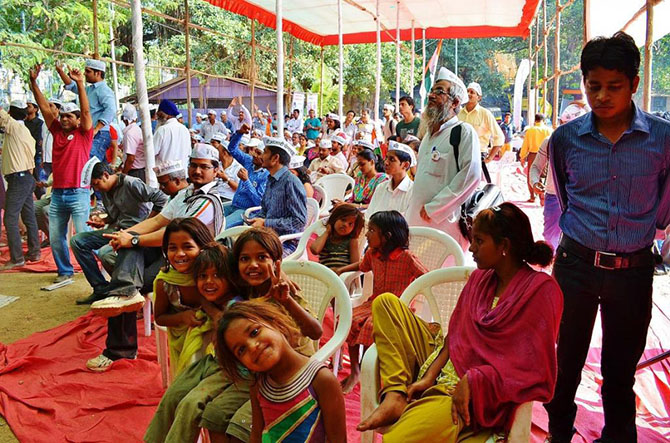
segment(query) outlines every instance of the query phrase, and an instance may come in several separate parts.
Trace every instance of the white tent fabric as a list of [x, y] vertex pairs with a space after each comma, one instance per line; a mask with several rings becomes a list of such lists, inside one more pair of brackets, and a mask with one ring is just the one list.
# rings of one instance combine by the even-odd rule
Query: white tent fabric
[[[401, 40], [411, 40], [413, 21], [415, 39], [422, 39], [422, 29], [426, 29], [426, 38], [454, 38], [508, 36], [525, 36], [528, 32], [528, 26], [537, 9], [539, 0], [472, 0], [466, 1], [438, 0], [380, 0], [380, 12], [382, 30], [381, 41], [391, 41], [395, 40], [396, 16], [399, 4]], [[284, 30], [303, 40], [320, 45], [338, 45], [337, 15], [338, 0], [294, 0], [283, 3]], [[377, 0], [342, 0], [342, 7], [344, 44], [376, 42], [376, 25], [374, 19]], [[271, 18], [275, 9], [275, 0], [206, 0], [210, 3], [238, 14], [254, 18], [268, 26], [274, 27]]]
[[[600, 36], [610, 36], [619, 30], [623, 30], [634, 38], [637, 45], [641, 47], [645, 44], [646, 30], [646, 14], [643, 9], [646, 4], [646, 0], [589, 0], [588, 4], [590, 21], [587, 25], [588, 39]], [[663, 0], [654, 7], [654, 28], [653, 37], [655, 41], [670, 33], [670, 12], [670, 1]], [[637, 14], [634, 20], [630, 20], [642, 9], [642, 14]]]

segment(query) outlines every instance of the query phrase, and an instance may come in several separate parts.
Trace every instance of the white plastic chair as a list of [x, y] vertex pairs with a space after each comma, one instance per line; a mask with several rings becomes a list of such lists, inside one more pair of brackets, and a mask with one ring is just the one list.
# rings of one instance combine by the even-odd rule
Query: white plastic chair
[[247, 225], [240, 225], [242, 226], [237, 226], [226, 229], [217, 235], [215, 240], [218, 241], [223, 239], [230, 238], [235, 241], [239, 235], [251, 227]]
[[304, 232], [300, 234], [300, 240], [297, 246], [295, 251], [284, 258], [284, 260], [297, 260], [295, 261], [305, 260], [307, 257], [307, 245], [311, 237], [315, 234], [318, 236], [324, 233], [326, 228], [325, 225], [325, 220], [319, 220], [309, 226]]
[[[334, 272], [319, 263], [304, 261], [299, 262], [290, 260], [282, 262], [282, 270], [288, 278], [300, 286], [302, 296], [307, 302], [318, 320], [322, 322], [327, 310], [331, 304], [331, 300], [335, 299], [334, 317], [336, 324], [332, 338], [314, 354], [314, 358], [320, 361], [325, 362], [342, 346], [350, 330], [352, 318], [352, 309], [348, 293], [342, 282]], [[318, 339], [315, 344], [318, 346]]]
[[286, 234], [279, 237], [283, 245], [284, 242], [301, 238], [304, 232], [319, 219], [319, 204], [315, 199], [311, 198], [307, 198], [306, 201], [307, 214], [305, 228], [302, 232], [290, 234]]
[[[424, 266], [430, 271], [441, 268], [445, 262], [449, 257], [453, 257], [453, 266], [463, 266], [465, 259], [463, 252], [459, 244], [450, 236], [442, 231], [428, 227], [410, 227], [409, 230], [410, 235], [409, 250], [416, 255]], [[361, 274], [360, 272], [348, 272], [340, 275], [347, 288], [355, 288], [355, 292], [351, 294], [353, 306], [358, 306], [367, 300], [372, 295], [372, 273], [366, 273], [364, 277], [364, 284], [361, 292], [358, 289], [357, 282]]]
[[325, 189], [328, 199], [326, 202], [326, 208], [322, 215], [324, 215], [328, 213], [332, 207], [331, 200], [336, 199], [344, 200], [345, 198], [347, 188], [349, 187], [353, 188], [355, 181], [352, 177], [344, 173], [327, 174], [319, 179], [314, 183]]
[[[327, 207], [330, 199], [326, 190], [321, 185], [313, 184], [312, 186], [314, 190], [314, 196], [315, 200], [319, 203], [319, 216], [322, 217], [328, 214]], [[318, 198], [316, 198], [318, 193]]]
[[[319, 212], [319, 203], [315, 199], [311, 198], [307, 198], [306, 201], [307, 214], [306, 223], [306, 227], [311, 225], [318, 218]], [[252, 218], [253, 213], [261, 210], [261, 206], [255, 206], [257, 207], [252, 207], [245, 210], [244, 215], [244, 219]], [[295, 235], [293, 234], [286, 234], [289, 235]]]
[[[423, 319], [427, 321], [439, 321], [443, 331], [447, 330], [451, 315], [456, 305], [461, 292], [474, 268], [461, 266], [456, 266], [447, 268], [434, 270], [422, 276], [409, 285], [400, 298], [402, 302], [408, 305], [418, 296], [423, 296], [428, 302], [430, 309], [430, 314]], [[379, 364], [376, 346], [373, 344], [364, 355], [361, 366], [361, 418], [365, 420], [378, 406], [378, 393], [380, 389]], [[517, 410], [513, 424], [507, 441], [517, 443], [529, 441], [532, 415], [532, 401], [520, 406]], [[366, 432], [361, 434], [361, 443], [371, 443], [374, 439], [374, 432]], [[384, 429], [378, 430], [383, 433]]]

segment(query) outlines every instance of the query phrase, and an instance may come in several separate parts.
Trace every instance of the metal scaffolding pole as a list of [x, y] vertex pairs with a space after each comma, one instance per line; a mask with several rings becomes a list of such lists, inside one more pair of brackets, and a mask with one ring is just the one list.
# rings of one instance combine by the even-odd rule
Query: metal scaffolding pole
[[380, 0], [376, 0], [376, 14], [375, 18], [376, 24], [376, 71], [375, 90], [374, 113], [374, 119], [379, 120], [380, 93], [381, 83], [381, 29], [379, 11], [380, 4]]
[[338, 0], [338, 38], [339, 60], [338, 101], [338, 115], [342, 117], [343, 111], [343, 81], [344, 83], [343, 74], [343, 46], [342, 23], [342, 0]]
[[[415, 85], [415, 31], [414, 20], [412, 20], [411, 25], [412, 38], [411, 39], [411, 60], [410, 65], [411, 65], [410, 88], [409, 94], [412, 98]], [[397, 113], [399, 111], [396, 109]]]
[[321, 47], [320, 68], [320, 74], [319, 97], [319, 116], [323, 116], [323, 87], [324, 65], [324, 47]]
[[191, 82], [191, 68], [190, 45], [190, 33], [189, 28], [190, 18], [188, 0], [184, 0], [184, 27], [185, 49], [185, 67], [186, 81], [187, 103], [187, 122], [190, 127], [192, 120], [192, 106], [191, 99], [192, 101]]
[[546, 79], [548, 75], [548, 61], [547, 40], [547, 36], [548, 32], [547, 27], [547, 19], [546, 0], [542, 0], [543, 16], [543, 43], [544, 65], [544, 69], [542, 89], [542, 95], [543, 99], [542, 110], [543, 115], [547, 116], [547, 84]]
[[400, 1], [398, 0], [396, 3], [396, 84], [395, 109], [397, 110], [399, 107], [400, 83], [400, 10]]
[[278, 122], [277, 123], [279, 137], [283, 137], [284, 123], [284, 106], [283, 102], [284, 88], [284, 59], [283, 36], [283, 9], [282, 0], [275, 0], [276, 16], [277, 49], [277, 92], [276, 101]]
[[560, 105], [559, 101], [560, 93], [559, 86], [560, 88], [560, 29], [561, 25], [560, 20], [561, 11], [563, 7], [560, 3], [560, 0], [556, 0], [555, 36], [554, 49], [555, 52], [554, 57], [554, 82], [552, 123], [553, 127], [557, 127], [558, 117], [560, 110]]

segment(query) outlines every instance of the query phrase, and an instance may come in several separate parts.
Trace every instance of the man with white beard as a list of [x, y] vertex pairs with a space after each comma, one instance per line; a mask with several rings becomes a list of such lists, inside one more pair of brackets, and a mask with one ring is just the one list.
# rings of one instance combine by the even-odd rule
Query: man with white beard
[[[418, 155], [418, 162], [412, 197], [406, 216], [409, 226], [428, 226], [444, 231], [455, 239], [465, 250], [469, 244], [460, 232], [458, 223], [461, 204], [470, 197], [479, 184], [481, 177], [481, 164], [479, 140], [476, 132], [472, 126], [458, 120], [457, 115], [462, 104], [468, 101], [467, 91], [462, 81], [452, 72], [442, 66], [437, 76], [436, 81], [428, 96], [428, 104], [421, 117], [419, 136], [422, 140]], [[459, 146], [458, 165], [450, 138], [452, 131], [459, 126], [461, 133]]]

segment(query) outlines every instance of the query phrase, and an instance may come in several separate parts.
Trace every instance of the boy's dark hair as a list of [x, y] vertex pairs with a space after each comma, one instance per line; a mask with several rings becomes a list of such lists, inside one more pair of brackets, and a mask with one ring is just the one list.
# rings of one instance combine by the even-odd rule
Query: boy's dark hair
[[411, 97], [407, 96], [402, 96], [399, 100], [399, 102], [404, 101], [412, 108], [412, 111], [414, 111], [415, 107], [415, 103], [413, 99]]
[[540, 122], [544, 120], [545, 118], [543, 114], [539, 113], [535, 114], [535, 122]]
[[387, 153], [387, 155], [392, 152], [398, 159], [401, 162], [407, 162], [411, 165], [411, 156], [407, 153], [403, 151], [396, 150], [392, 150]]
[[274, 155], [278, 155], [279, 157], [279, 161], [281, 165], [288, 165], [290, 162], [290, 156], [287, 152], [280, 148], [275, 146], [267, 146], [266, 149], [269, 149], [273, 156]]
[[309, 170], [303, 165], [293, 170], [297, 173], [298, 180], [299, 179], [303, 184], [307, 183], [312, 184], [312, 182], [309, 174]]
[[110, 167], [104, 162], [99, 162], [94, 165], [94, 166], [92, 170], [91, 177], [91, 179], [99, 179], [103, 177], [104, 173], [110, 174], [111, 176], [112, 172], [112, 171]]
[[334, 231], [334, 225], [337, 220], [345, 217], [356, 216], [356, 221], [353, 230], [351, 234], [351, 238], [357, 238], [365, 225], [365, 220], [363, 214], [352, 204], [346, 203], [342, 203], [334, 207], [328, 219], [327, 223]]
[[233, 246], [233, 256], [236, 264], [239, 262], [241, 252], [245, 244], [250, 241], [255, 241], [263, 247], [269, 254], [273, 261], [281, 260], [283, 255], [283, 250], [281, 242], [275, 231], [268, 228], [262, 227], [260, 228], [252, 228], [245, 231], [239, 235]]
[[397, 248], [405, 249], [409, 249], [409, 227], [404, 217], [395, 209], [390, 211], [381, 211], [377, 212], [370, 217], [369, 224], [376, 226], [379, 230], [381, 235], [385, 237], [386, 241], [380, 252], [384, 258], [388, 258], [389, 254]]
[[167, 264], [163, 271], [167, 271], [170, 265], [167, 261], [167, 253], [170, 237], [172, 233], [182, 231], [188, 233], [195, 242], [201, 249], [214, 241], [214, 239], [210, 231], [206, 225], [198, 219], [194, 217], [188, 218], [178, 218], [174, 219], [166, 226], [162, 242], [162, 251], [167, 263]]
[[229, 249], [223, 245], [217, 242], [213, 242], [207, 244], [196, 258], [192, 266], [192, 273], [194, 278], [197, 282], [198, 275], [211, 267], [215, 268], [218, 274], [227, 280], [230, 287], [235, 287], [235, 276], [233, 262], [233, 256]]
[[351, 113], [353, 113], [354, 117], [356, 116], [356, 112], [354, 110], [350, 109], [351, 110], [348, 110], [346, 114]]
[[599, 67], [611, 70], [616, 70], [625, 74], [632, 84], [634, 78], [638, 75], [640, 63], [640, 52], [632, 37], [624, 32], [620, 31], [609, 38], [603, 37], [598, 37], [589, 41], [582, 50], [581, 59], [581, 68], [583, 77], [586, 78], [590, 71]]

